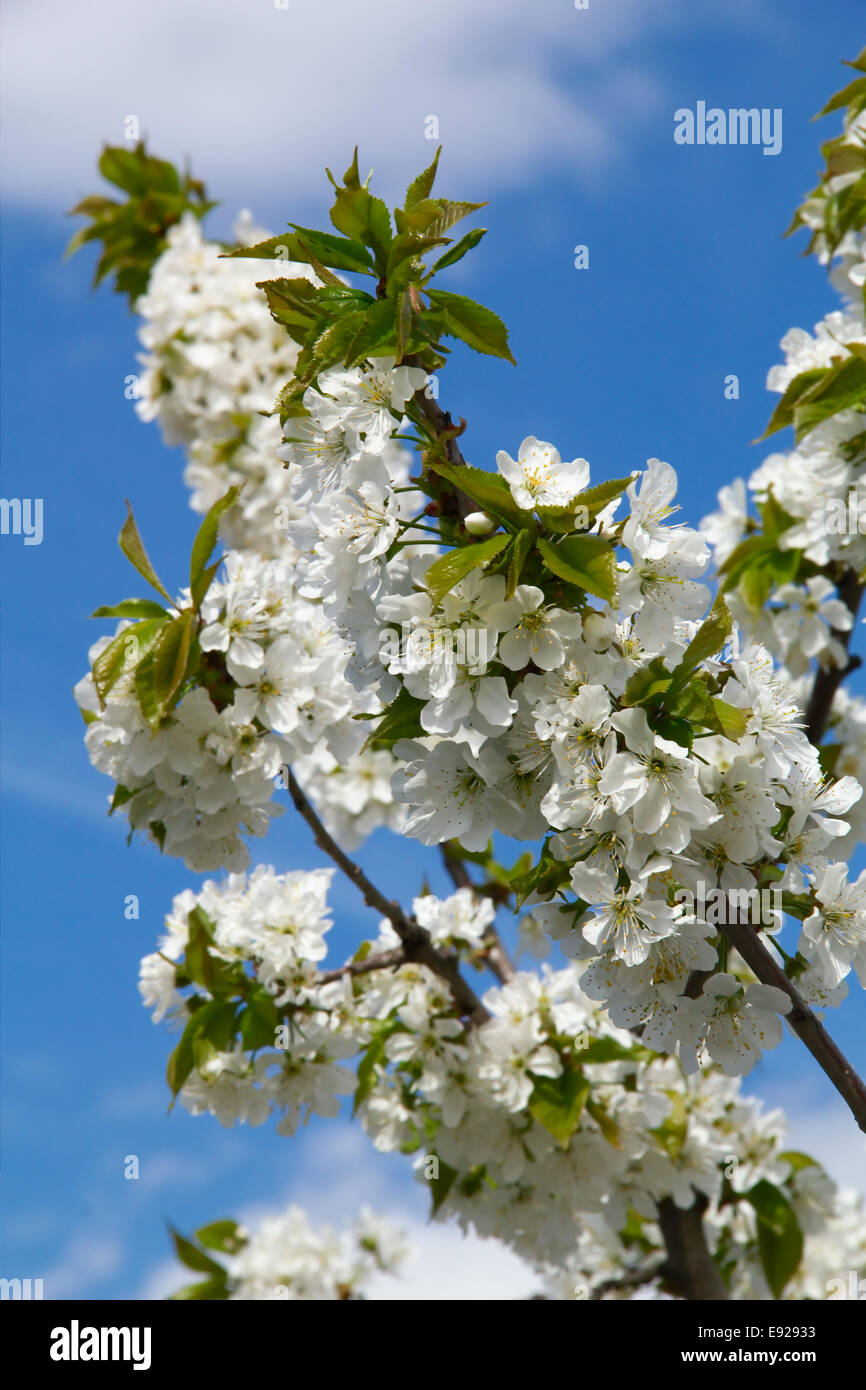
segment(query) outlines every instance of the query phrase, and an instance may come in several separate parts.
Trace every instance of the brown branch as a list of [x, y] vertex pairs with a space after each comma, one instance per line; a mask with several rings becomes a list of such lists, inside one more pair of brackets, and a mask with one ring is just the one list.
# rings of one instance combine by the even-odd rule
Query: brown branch
[[671, 1291], [681, 1298], [696, 1301], [720, 1301], [729, 1299], [729, 1292], [707, 1246], [703, 1222], [703, 1214], [708, 1204], [707, 1197], [701, 1193], [690, 1208], [684, 1210], [676, 1206], [672, 1198], [666, 1196], [658, 1204], [658, 1217], [668, 1256], [660, 1272]]
[[866, 1131], [866, 1086], [781, 967], [765, 947], [753, 927], [742, 923], [730, 923], [720, 928], [759, 980], [763, 983], [781, 989], [792, 1002], [792, 1009], [786, 1017], [791, 1027], [805, 1045], [852, 1112], [861, 1130]]
[[[830, 714], [834, 697], [846, 676], [863, 664], [860, 656], [849, 656], [847, 665], [817, 671], [805, 714], [805, 731], [811, 743], [817, 747], [823, 737]], [[864, 587], [853, 570], [848, 569], [836, 581], [839, 596], [845, 603], [852, 615], [851, 628], [846, 631], [833, 629], [832, 636], [848, 651]]]
[[408, 961], [407, 953], [402, 945], [391, 950], [368, 956], [362, 960], [352, 960], [340, 967], [320, 973], [316, 980], [316, 984], [327, 984], [338, 980], [347, 975], [353, 977], [380, 970], [398, 967]]
[[460, 973], [456, 960], [436, 949], [428, 932], [406, 913], [397, 902], [387, 899], [371, 882], [360, 867], [344, 853], [329, 834], [289, 768], [288, 775], [288, 789], [295, 808], [310, 827], [317, 845], [341, 870], [362, 894], [366, 903], [377, 910], [390, 922], [401, 941], [406, 959], [426, 966], [446, 982], [462, 1014], [474, 1025], [486, 1021], [490, 1015]]
[[597, 1285], [591, 1294], [591, 1301], [602, 1301], [607, 1293], [631, 1290], [639, 1288], [651, 1283], [657, 1278], [665, 1274], [667, 1267], [666, 1263], [656, 1264], [650, 1267], [638, 1268], [628, 1271], [621, 1276], [608, 1279]]

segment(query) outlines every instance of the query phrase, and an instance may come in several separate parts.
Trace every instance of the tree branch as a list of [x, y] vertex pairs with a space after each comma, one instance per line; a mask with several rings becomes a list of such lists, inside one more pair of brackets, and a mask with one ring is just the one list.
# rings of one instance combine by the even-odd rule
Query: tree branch
[[861, 1130], [866, 1131], [866, 1086], [777, 962], [763, 945], [757, 932], [749, 924], [731, 923], [720, 927], [728, 939], [761, 982], [782, 990], [792, 1002], [791, 1012], [786, 1016], [791, 1027], [800, 1038], [851, 1110]]
[[406, 960], [423, 964], [446, 982], [461, 1012], [475, 1025], [485, 1021], [490, 1015], [460, 973], [456, 960], [436, 949], [428, 933], [394, 901], [387, 899], [371, 882], [360, 867], [343, 852], [327, 831], [296, 780], [290, 768], [288, 774], [288, 789], [295, 808], [310, 827], [317, 845], [341, 870], [362, 894], [366, 903], [380, 912], [391, 924], [402, 942]]
[[316, 984], [331, 983], [348, 975], [354, 977], [380, 970], [398, 967], [409, 960], [405, 948], [401, 946], [391, 950], [368, 956], [361, 960], [352, 960], [340, 967], [320, 973], [317, 977]]
[[668, 1255], [661, 1273], [673, 1293], [682, 1298], [694, 1301], [720, 1301], [729, 1299], [729, 1292], [707, 1247], [703, 1223], [703, 1214], [708, 1204], [707, 1197], [701, 1193], [689, 1209], [678, 1208], [671, 1197], [664, 1197], [658, 1204], [658, 1218]]
[[[819, 670], [816, 675], [805, 713], [805, 731], [811, 743], [817, 747], [824, 734], [835, 695], [845, 677], [862, 664], [860, 656], [850, 656], [845, 666]], [[837, 581], [837, 589], [840, 597], [845, 603], [852, 615], [852, 626], [847, 631], [833, 630], [832, 636], [848, 651], [864, 587], [854, 571], [848, 569]]]

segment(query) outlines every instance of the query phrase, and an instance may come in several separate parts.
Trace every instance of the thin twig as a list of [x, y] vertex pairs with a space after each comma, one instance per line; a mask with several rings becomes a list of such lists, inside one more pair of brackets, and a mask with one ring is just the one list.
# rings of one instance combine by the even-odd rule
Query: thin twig
[[317, 845], [342, 871], [362, 894], [366, 903], [380, 912], [393, 926], [402, 943], [407, 960], [423, 964], [446, 982], [461, 1013], [476, 1025], [489, 1019], [488, 1012], [461, 975], [456, 960], [436, 949], [428, 932], [403, 911], [399, 903], [388, 899], [375, 887], [360, 867], [344, 853], [329, 834], [289, 768], [288, 789], [295, 808], [310, 827]]
[[800, 1038], [851, 1110], [861, 1130], [866, 1131], [866, 1086], [777, 962], [766, 949], [753, 927], [743, 923], [721, 925], [722, 930], [759, 980], [784, 992], [792, 1002], [792, 1009], [786, 1016], [791, 1027]]
[[316, 981], [317, 984], [328, 984], [347, 976], [355, 977], [376, 971], [398, 967], [408, 961], [405, 949], [401, 946], [391, 950], [368, 956], [362, 960], [352, 960], [342, 966], [319, 974]]
[[[845, 666], [823, 669], [817, 672], [805, 713], [805, 731], [811, 743], [816, 746], [820, 743], [828, 722], [834, 698], [845, 677], [863, 664], [860, 656], [850, 656]], [[834, 629], [832, 635], [847, 652], [854, 628], [864, 588], [854, 571], [848, 569], [837, 581], [838, 595], [845, 603], [852, 615], [851, 627], [845, 631]]]

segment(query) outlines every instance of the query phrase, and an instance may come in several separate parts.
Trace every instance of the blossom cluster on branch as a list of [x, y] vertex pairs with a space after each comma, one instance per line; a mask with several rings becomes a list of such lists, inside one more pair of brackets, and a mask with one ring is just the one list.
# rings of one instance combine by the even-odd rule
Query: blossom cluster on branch
[[[866, 1260], [864, 1213], [810, 1158], [783, 1149], [783, 1121], [740, 1093], [739, 1082], [792, 1025], [866, 1129], [866, 1091], [815, 1014], [866, 982], [866, 875], [851, 883], [846, 860], [866, 835], [866, 703], [842, 689], [866, 562], [863, 531], [835, 531], [828, 519], [863, 493], [866, 333], [864, 317], [863, 77], [847, 95], [844, 135], [827, 147], [828, 177], [800, 212], [846, 301], [814, 335], [790, 333], [769, 385], [783, 395], [768, 432], [793, 424], [795, 449], [767, 460], [746, 486], [723, 489], [720, 510], [695, 530], [677, 519], [675, 469], [655, 457], [609, 481], [534, 435], [474, 467], [461, 454], [463, 428], [438, 403], [449, 338], [511, 361], [505, 325], [488, 308], [438, 287], [438, 275], [482, 240], [477, 228], [455, 243], [446, 233], [481, 205], [432, 197], [439, 155], [392, 212], [360, 180], [356, 155], [335, 191], [330, 233], [297, 226], [270, 238], [242, 218], [233, 248], [206, 241], [197, 206], [183, 206], [134, 264], [145, 366], [138, 412], [185, 449], [193, 507], [203, 515], [184, 588], [170, 593], [154, 571], [130, 511], [120, 546], [161, 600], [133, 598], [96, 610], [118, 626], [91, 649], [91, 671], [77, 687], [91, 760], [117, 784], [110, 806], [195, 872], [230, 872], [176, 898], [159, 950], [142, 961], [141, 992], [148, 1007], [183, 1030], [167, 1067], [171, 1090], [190, 1111], [292, 1133], [312, 1115], [336, 1117], [346, 1096], [377, 1148], [411, 1153], [436, 1215], [507, 1242], [540, 1272], [550, 1296], [629, 1297], [636, 1287], [688, 1297], [821, 1297], [831, 1276]], [[265, 835], [287, 792], [323, 849], [384, 919], [346, 962], [325, 967], [329, 870], [249, 869], [248, 837]], [[444, 899], [426, 890], [404, 911], [345, 856], [381, 826], [440, 850], [456, 891]], [[517, 972], [500, 939], [505, 909], [521, 912], [520, 941], [558, 965]], [[703, 1273], [675, 1268], [670, 1224], [693, 1216]], [[103, 168], [123, 188], [165, 167], [140, 150]], [[272, 1237], [307, 1248], [302, 1217], [292, 1212]], [[498, 857], [513, 840], [530, 846], [510, 866]], [[495, 981], [479, 999], [471, 980], [482, 969]], [[325, 1271], [317, 1288], [355, 1287]], [[95, 232], [112, 253], [113, 220]], [[211, 560], [220, 534], [230, 550]]]

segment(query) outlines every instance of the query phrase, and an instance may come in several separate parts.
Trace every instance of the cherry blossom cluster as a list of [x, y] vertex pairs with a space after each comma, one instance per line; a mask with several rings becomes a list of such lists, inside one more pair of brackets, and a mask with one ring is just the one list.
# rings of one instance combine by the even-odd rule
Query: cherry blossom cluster
[[[842, 568], [861, 573], [866, 567], [866, 461], [861, 410], [843, 408], [814, 426], [791, 450], [770, 454], [745, 483], [741, 478], [719, 491], [720, 509], [704, 520], [702, 530], [713, 547], [716, 564], [722, 566], [754, 529], [748, 507], [766, 508], [769, 498], [786, 516], [777, 541], [780, 556], [779, 581], [767, 607], [739, 587], [729, 594], [730, 606], [742, 627], [763, 642], [794, 676], [805, 673], [814, 661], [825, 667], [845, 666], [848, 654], [839, 638], [853, 627], [853, 615], [838, 595], [833, 576]], [[828, 368], [866, 347], [863, 299], [863, 234], [849, 231], [842, 245], [845, 249], [835, 280], [845, 299], [843, 307], [826, 315], [812, 334], [795, 327], [781, 340], [786, 362], [770, 369], [767, 386], [781, 396], [797, 377], [815, 368]], [[787, 555], [797, 573], [797, 551], [818, 571], [803, 579], [785, 581], [782, 562]]]
[[[330, 920], [325, 899], [330, 871], [281, 875], [261, 866], [252, 873], [177, 896], [159, 950], [142, 961], [140, 989], [155, 1018], [191, 1026], [210, 996], [196, 985], [194, 1009], [186, 990], [191, 915], [197, 908], [208, 915], [213, 961], [252, 968], [248, 979], [266, 987], [276, 1006], [274, 1046], [245, 1047], [242, 1035], [229, 1050], [206, 1049], [180, 1091], [180, 1099], [194, 1114], [208, 1110], [224, 1124], [262, 1122], [271, 1111], [280, 1117], [277, 1131], [290, 1134], [309, 1113], [335, 1116], [342, 1097], [354, 1093], [359, 1118], [379, 1151], [413, 1154], [417, 1179], [430, 1184], [435, 1215], [506, 1243], [561, 1290], [565, 1279], [594, 1293], [636, 1267], [655, 1288], [661, 1252], [657, 1204], [667, 1197], [686, 1209], [700, 1192], [710, 1201], [709, 1227], [733, 1269], [737, 1297], [770, 1298], [757, 1251], [756, 1217], [747, 1195], [763, 1180], [781, 1186], [818, 1253], [803, 1278], [813, 1286], [828, 1269], [859, 1267], [866, 1255], [864, 1215], [810, 1159], [785, 1151], [783, 1118], [740, 1092], [739, 1083], [711, 1067], [687, 1077], [674, 1059], [657, 1056], [608, 1019], [581, 987], [578, 966], [522, 973], [483, 995], [488, 1020], [471, 1029], [458, 1017], [449, 991], [428, 968], [411, 962], [322, 978]], [[494, 915], [493, 903], [463, 888], [444, 900], [428, 894], [414, 903], [415, 916], [439, 949], [465, 959], [481, 944]], [[292, 1212], [265, 1227], [237, 1265], [248, 1297], [275, 1297], [276, 1271], [289, 1256], [280, 1246], [298, 1232], [299, 1287], [304, 1288], [308, 1243], [301, 1216]], [[400, 947], [392, 927], [386, 922], [356, 958], [361, 964]], [[796, 1283], [788, 1296], [807, 1296]]]
[[[314, 1226], [305, 1211], [293, 1204], [283, 1211], [261, 1217], [252, 1230], [233, 1221], [217, 1222], [197, 1233], [207, 1252], [202, 1252], [183, 1238], [177, 1243], [179, 1257], [193, 1269], [208, 1272], [209, 1280], [184, 1287], [172, 1296], [178, 1299], [198, 1299], [210, 1295], [234, 1301], [344, 1301], [364, 1299], [375, 1275], [397, 1273], [409, 1256], [409, 1247], [400, 1228], [364, 1205], [350, 1230], [337, 1231], [330, 1226]], [[226, 1258], [214, 1259], [213, 1249]]]
[[[293, 372], [298, 349], [272, 319], [256, 282], [278, 275], [289, 277], [307, 272], [309, 268], [285, 261], [277, 267], [223, 257], [223, 246], [205, 239], [199, 219], [188, 213], [168, 234], [168, 246], [153, 266], [146, 293], [136, 302], [143, 354], [137, 411], [143, 421], [157, 420], [167, 445], [183, 445], [187, 453], [185, 480], [192, 490], [192, 507], [204, 513], [233, 486], [247, 483], [240, 501], [223, 522], [223, 534], [231, 544], [278, 556], [284, 548], [284, 536], [274, 524], [275, 507], [286, 501], [286, 478], [273, 461], [280, 438], [279, 423], [270, 415], [280, 383]], [[265, 234], [255, 228], [249, 214], [243, 214], [235, 228], [236, 241], [247, 245]]]
[[[153, 267], [146, 293], [135, 303], [145, 352], [137, 410], [143, 421], [157, 420], [167, 444], [183, 444], [187, 457], [185, 476], [194, 509], [204, 513], [234, 486], [241, 486], [241, 496], [221, 519], [221, 534], [240, 553], [231, 558], [236, 568], [244, 556], [247, 578], [241, 592], [230, 592], [227, 620], [235, 638], [262, 630], [263, 606], [253, 595], [250, 612], [244, 604], [256, 587], [251, 557], [276, 558], [289, 565], [299, 558], [288, 537], [289, 518], [299, 516], [292, 473], [278, 458], [282, 435], [272, 408], [280, 386], [296, 364], [297, 347], [272, 320], [257, 282], [271, 278], [310, 275], [310, 267], [282, 259], [277, 266], [224, 256], [221, 244], [206, 240], [199, 219], [189, 214], [168, 235], [168, 246]], [[332, 831], [347, 848], [354, 848], [382, 824], [397, 831], [404, 818], [388, 787], [394, 762], [385, 751], [361, 753], [362, 738], [355, 738], [351, 754], [321, 743], [297, 752], [299, 778]], [[393, 487], [406, 483], [410, 455], [391, 439], [388, 430], [383, 449]], [[244, 212], [233, 230], [238, 244], [251, 244], [265, 235]], [[313, 632], [323, 629], [321, 615], [313, 612], [311, 601], [298, 607], [299, 622], [310, 616]], [[231, 869], [245, 866], [238, 847], [232, 858], [221, 861]], [[324, 718], [338, 718], [325, 696], [321, 713]], [[295, 578], [283, 570], [282, 589], [291, 589]], [[196, 866], [207, 871], [219, 865], [212, 857]]]

